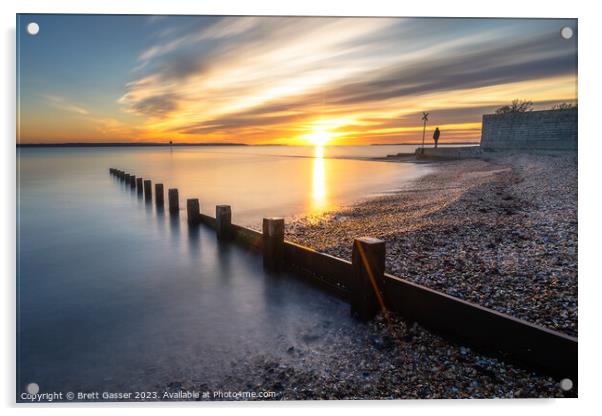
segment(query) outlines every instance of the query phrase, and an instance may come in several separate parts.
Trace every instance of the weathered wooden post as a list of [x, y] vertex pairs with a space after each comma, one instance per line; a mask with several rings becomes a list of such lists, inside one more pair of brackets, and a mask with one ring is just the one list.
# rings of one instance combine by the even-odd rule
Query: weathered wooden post
[[195, 198], [196, 199], [187, 199], [187, 213], [188, 223], [192, 225], [197, 225], [200, 221], [200, 207], [199, 200]]
[[128, 185], [130, 184], [130, 180], [131, 176], [129, 173], [126, 173], [125, 176], [125, 184]]
[[384, 281], [385, 259], [386, 250], [384, 241], [376, 238], [366, 237], [354, 239], [352, 254], [352, 279], [350, 299], [351, 301], [351, 314], [362, 320], [368, 320], [374, 317], [379, 309], [385, 310], [384, 295]]
[[150, 201], [152, 198], [152, 191], [151, 180], [144, 180], [144, 192], [145, 200], [146, 200]]
[[155, 185], [155, 201], [157, 206], [163, 206], [164, 202], [164, 192], [163, 185], [162, 183], [158, 183], [156, 184]]
[[263, 264], [265, 269], [272, 271], [279, 271], [282, 267], [284, 255], [284, 218], [274, 217], [271, 218], [264, 218], [262, 226], [263, 232]]
[[136, 187], [138, 195], [143, 193], [143, 178], [140, 177], [136, 179]]
[[136, 177], [135, 175], [131, 175], [130, 182], [130, 186], [132, 189], [136, 187]]
[[120, 170], [118, 171], [118, 175], [121, 181], [124, 181], [125, 177], [125, 172]]
[[168, 189], [169, 209], [170, 213], [175, 214], [179, 213], [179, 200], [178, 191], [176, 188]]
[[216, 236], [219, 241], [225, 241], [231, 238], [232, 233], [231, 230], [231, 205], [216, 205]]

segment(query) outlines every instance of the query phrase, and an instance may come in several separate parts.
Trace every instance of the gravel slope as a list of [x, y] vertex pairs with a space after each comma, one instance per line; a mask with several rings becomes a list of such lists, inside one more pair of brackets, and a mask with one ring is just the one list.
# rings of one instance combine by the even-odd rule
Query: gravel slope
[[288, 226], [285, 238], [349, 260], [353, 238], [364, 235], [382, 238], [387, 242], [387, 271], [403, 278], [573, 336], [577, 336], [577, 158], [575, 153], [560, 153], [553, 155], [517, 154], [492, 156], [485, 160], [470, 160], [438, 163], [436, 172], [420, 179], [396, 194], [367, 201], [317, 220], [312, 218], [298, 220]]
[[[435, 173], [420, 179], [396, 194], [367, 201], [321, 218], [304, 218], [287, 225], [286, 238], [344, 258], [350, 258], [353, 238], [364, 235], [380, 237], [387, 241], [387, 270], [391, 273], [464, 299], [573, 335], [577, 333], [577, 154], [539, 155], [494, 155], [488, 159], [437, 163]], [[284, 351], [271, 351], [233, 364], [234, 371], [217, 385], [189, 380], [178, 380], [158, 388], [170, 391], [272, 391], [277, 395], [267, 400], [478, 398], [575, 397], [576, 391], [562, 392], [558, 380], [476, 352], [443, 339], [419, 326], [392, 315], [386, 320], [380, 314], [375, 320], [344, 328], [335, 323], [325, 326], [319, 323], [320, 343], [313, 343], [303, 336]]]
[[[186, 381], [176, 381], [158, 389], [164, 391], [219, 391], [274, 392], [275, 396], [268, 399], [255, 398], [250, 400], [384, 399], [498, 398], [548, 398], [575, 397], [575, 391], [563, 392], [558, 380], [523, 369], [498, 359], [478, 354], [469, 348], [452, 344], [415, 324], [408, 326], [404, 321], [394, 317], [387, 321], [380, 315], [374, 320], [347, 330], [332, 324], [327, 330], [321, 329], [321, 342], [299, 342], [285, 350], [249, 357], [243, 362], [233, 363], [234, 371], [219, 384], [197, 383]], [[289, 354], [286, 360], [279, 359], [278, 354]]]

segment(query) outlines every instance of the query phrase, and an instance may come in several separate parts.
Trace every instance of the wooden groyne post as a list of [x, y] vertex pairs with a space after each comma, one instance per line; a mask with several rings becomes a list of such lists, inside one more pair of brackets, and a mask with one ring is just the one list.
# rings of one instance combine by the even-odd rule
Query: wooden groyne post
[[265, 269], [271, 271], [278, 271], [282, 269], [284, 254], [284, 219], [279, 217], [273, 217], [269, 218], [264, 218], [262, 223], [263, 237], [263, 264]]
[[385, 259], [386, 250], [384, 241], [376, 238], [368, 237], [362, 237], [354, 240], [352, 252], [352, 272], [350, 300], [351, 306], [351, 314], [362, 320], [369, 320], [373, 318], [378, 311], [385, 309], [384, 283]]
[[232, 217], [230, 205], [216, 205], [216, 236], [219, 241], [225, 241], [231, 238], [231, 217]]
[[126, 173], [124, 177], [125, 184], [128, 185], [130, 184], [131, 175], [128, 173]]
[[192, 199], [187, 199], [187, 215], [188, 223], [192, 225], [197, 225], [200, 221], [200, 208], [199, 199], [194, 198]]
[[130, 179], [130, 186], [133, 190], [136, 186], [136, 176], [134, 175], [132, 175]]
[[151, 180], [144, 180], [144, 195], [146, 200], [150, 201], [152, 198], [152, 189]]
[[136, 179], [136, 187], [138, 195], [143, 193], [143, 178], [140, 177]]
[[155, 202], [157, 206], [163, 206], [164, 204], [164, 192], [163, 185], [162, 183], [158, 183], [156, 184], [155, 185]]
[[175, 214], [179, 213], [179, 200], [178, 191], [176, 188], [172, 188], [168, 190], [169, 209], [170, 213]]

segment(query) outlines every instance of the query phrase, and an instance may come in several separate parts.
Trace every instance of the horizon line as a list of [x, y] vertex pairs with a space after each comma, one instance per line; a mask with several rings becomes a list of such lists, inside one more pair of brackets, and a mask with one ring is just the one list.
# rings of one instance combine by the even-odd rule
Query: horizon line
[[[315, 147], [315, 145], [307, 144], [280, 144], [276, 143], [268, 144], [258, 144], [236, 143], [223, 142], [201, 143], [175, 143], [153, 142], [60, 142], [58, 143], [16, 143], [16, 147], [125, 147], [146, 146], [150, 147], [155, 146], [173, 147], [174, 146], [246, 146], [255, 147], [272, 146], [305, 147]], [[375, 143], [359, 145], [339, 144], [328, 144], [322, 146], [326, 147], [364, 146], [378, 146], [417, 145], [422, 145], [422, 141], [418, 142]], [[464, 141], [453, 141], [440, 143], [440, 145], [475, 144], [481, 139], [479, 137], [478, 141], [462, 140]]]

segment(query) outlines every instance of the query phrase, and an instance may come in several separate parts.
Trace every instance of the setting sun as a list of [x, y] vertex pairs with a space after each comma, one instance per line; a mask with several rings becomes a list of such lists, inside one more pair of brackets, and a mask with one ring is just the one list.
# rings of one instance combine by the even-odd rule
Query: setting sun
[[331, 133], [326, 131], [317, 131], [307, 135], [307, 137], [311, 144], [315, 145], [316, 146], [323, 146], [327, 144], [332, 138], [333, 137]]

